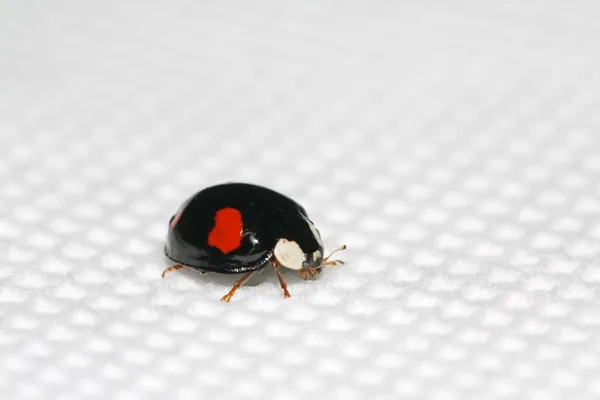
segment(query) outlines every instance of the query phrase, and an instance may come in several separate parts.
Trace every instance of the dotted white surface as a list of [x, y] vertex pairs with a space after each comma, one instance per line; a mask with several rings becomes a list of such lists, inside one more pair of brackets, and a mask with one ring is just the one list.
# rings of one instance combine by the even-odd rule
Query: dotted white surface
[[[600, 397], [600, 45], [599, 4], [593, 1], [431, 1], [420, 3], [381, 1], [224, 2], [87, 2], [0, 1], [0, 391], [2, 399], [346, 399], [596, 399]], [[219, 302], [237, 277], [177, 271], [162, 279], [164, 239], [169, 218], [184, 199], [203, 187], [230, 180], [258, 183], [286, 193], [304, 205], [322, 233], [328, 250], [347, 243], [346, 266], [328, 269], [315, 281], [305, 282], [295, 273], [286, 273], [292, 298], [285, 300], [270, 270], [251, 280], [228, 304]]]

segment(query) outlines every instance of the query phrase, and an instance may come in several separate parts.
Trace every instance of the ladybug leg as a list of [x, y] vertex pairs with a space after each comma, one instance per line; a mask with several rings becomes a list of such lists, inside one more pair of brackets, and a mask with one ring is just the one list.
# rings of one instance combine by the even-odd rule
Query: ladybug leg
[[331, 261], [326, 261], [321, 264], [323, 267], [338, 266], [336, 265], [340, 264], [342, 265], [346, 263], [345, 262], [340, 260], [333, 260]]
[[170, 267], [164, 270], [162, 274], [162, 278], [164, 278], [166, 273], [173, 271], [175, 271], [184, 268], [184, 266], [182, 265], [177, 265]]
[[258, 271], [250, 271], [242, 276], [234, 285], [230, 291], [220, 299], [222, 300], [220, 301], [229, 302], [231, 298], [239, 288], [243, 286], [246, 281], [255, 273]]
[[283, 291], [284, 298], [287, 298], [292, 297], [287, 289], [287, 284], [285, 281], [283, 276], [279, 270], [279, 264], [275, 262], [273, 264], [273, 268], [276, 275], [279, 281], [281, 287]]
[[313, 278], [317, 278], [320, 272], [316, 267], [311, 267], [307, 269], [304, 268], [300, 270], [300, 274], [303, 280], [308, 280], [308, 276], [310, 276]]

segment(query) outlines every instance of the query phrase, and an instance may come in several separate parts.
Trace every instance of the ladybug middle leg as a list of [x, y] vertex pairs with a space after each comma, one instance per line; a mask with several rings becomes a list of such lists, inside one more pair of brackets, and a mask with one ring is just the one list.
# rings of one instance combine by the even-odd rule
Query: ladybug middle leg
[[256, 269], [255, 271], [251, 271], [245, 274], [237, 281], [229, 292], [221, 298], [221, 301], [228, 302], [229, 302], [231, 298], [239, 288], [243, 286], [248, 279], [254, 274], [257, 272]]
[[292, 297], [291, 296], [287, 288], [287, 284], [283, 276], [279, 270], [279, 264], [274, 260], [272, 261], [273, 269], [279, 281], [281, 287], [283, 291], [284, 298], [287, 298]]

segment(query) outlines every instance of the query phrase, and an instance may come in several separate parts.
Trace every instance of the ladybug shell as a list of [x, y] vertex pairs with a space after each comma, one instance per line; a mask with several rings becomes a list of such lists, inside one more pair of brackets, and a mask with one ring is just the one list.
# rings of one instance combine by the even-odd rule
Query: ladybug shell
[[283, 238], [297, 242], [306, 255], [318, 251], [323, 254], [323, 245], [318, 232], [308, 217], [304, 208], [290, 198], [269, 189], [255, 185], [239, 183], [228, 183], [207, 188], [199, 192], [183, 204], [178, 212], [171, 218], [165, 252], [167, 257], [179, 264], [202, 270], [223, 273], [239, 273], [261, 269], [273, 258], [273, 250], [278, 240]]

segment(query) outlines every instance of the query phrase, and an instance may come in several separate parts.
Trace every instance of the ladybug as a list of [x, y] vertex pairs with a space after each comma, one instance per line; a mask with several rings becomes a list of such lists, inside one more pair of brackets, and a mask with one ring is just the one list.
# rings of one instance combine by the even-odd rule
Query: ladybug
[[275, 191], [256, 185], [241, 183], [226, 183], [201, 190], [184, 203], [170, 220], [165, 251], [166, 256], [177, 264], [163, 271], [163, 279], [167, 272], [187, 267], [198, 270], [203, 273], [244, 274], [221, 300], [228, 302], [237, 290], [254, 274], [271, 265], [279, 281], [285, 298], [290, 297], [286, 283], [280, 271], [281, 267], [298, 271], [305, 281], [309, 276], [316, 278], [323, 268], [344, 263], [337, 260], [330, 261], [330, 257], [347, 246], [342, 246], [326, 257], [323, 256], [323, 243], [319, 232], [307, 215], [305, 209], [295, 201]]

